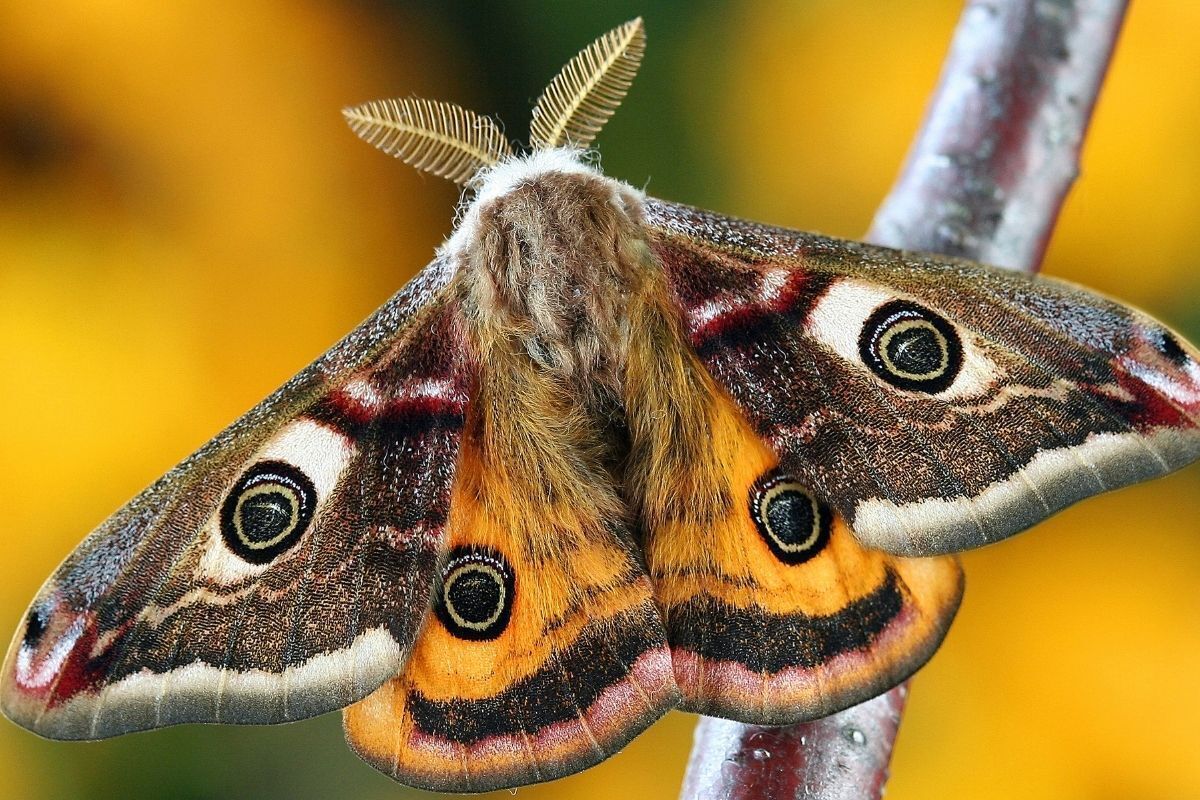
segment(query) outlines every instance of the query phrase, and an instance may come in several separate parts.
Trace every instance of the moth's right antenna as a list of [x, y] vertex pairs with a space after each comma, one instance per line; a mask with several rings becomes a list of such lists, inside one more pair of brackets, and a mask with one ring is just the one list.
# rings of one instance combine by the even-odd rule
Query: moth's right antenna
[[534, 107], [531, 128], [531, 143], [535, 149], [568, 146], [586, 149], [622, 101], [637, 72], [645, 50], [645, 36], [642, 18], [637, 18], [603, 35], [571, 60], [548, 85]]

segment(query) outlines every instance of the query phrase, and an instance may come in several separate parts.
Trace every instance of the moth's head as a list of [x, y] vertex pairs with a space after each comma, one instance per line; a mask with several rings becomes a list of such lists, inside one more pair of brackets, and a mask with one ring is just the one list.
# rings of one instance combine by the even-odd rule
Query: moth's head
[[367, 142], [417, 168], [450, 179], [476, 193], [476, 202], [503, 194], [524, 180], [551, 171], [568, 174], [599, 173], [586, 165], [581, 157], [620, 103], [631, 84], [644, 53], [645, 33], [640, 17], [604, 34], [572, 59], [547, 86], [533, 107], [529, 152], [519, 155], [494, 120], [449, 103], [412, 98], [368, 102], [342, 111], [353, 131]]

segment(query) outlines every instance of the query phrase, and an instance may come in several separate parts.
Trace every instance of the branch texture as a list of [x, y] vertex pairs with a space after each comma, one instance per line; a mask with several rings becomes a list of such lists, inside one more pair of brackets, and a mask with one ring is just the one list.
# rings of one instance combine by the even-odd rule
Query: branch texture
[[694, 747], [682, 793], [683, 798], [721, 798], [725, 800], [752, 800], [808, 798], [827, 800], [854, 800], [880, 797], [887, 777], [887, 768], [907, 694], [907, 682], [884, 694], [832, 716], [804, 724], [778, 728], [753, 726], [715, 718], [702, 718], [696, 728]]
[[941, 253], [1023, 270], [1037, 270], [1067, 191], [1077, 176], [1081, 146], [1124, 16], [1128, 0], [975, 0], [967, 4], [924, 123], [897, 183], [877, 214], [866, 239], [879, 244]]
[[[1027, 271], [1037, 271], [1066, 193], [1077, 176], [1081, 145], [1126, 11], [1127, 0], [971, 0], [960, 21], [936, 91], [901, 176], [874, 219], [866, 240], [889, 246], [942, 253]], [[686, 800], [876, 800], [882, 796], [892, 751], [908, 689], [907, 682], [881, 696], [821, 720], [775, 729], [701, 717], [681, 796]]]

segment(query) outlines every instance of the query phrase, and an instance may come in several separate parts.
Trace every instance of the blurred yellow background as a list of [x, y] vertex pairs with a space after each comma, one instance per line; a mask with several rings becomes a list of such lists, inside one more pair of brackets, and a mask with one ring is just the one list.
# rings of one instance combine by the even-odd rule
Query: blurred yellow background
[[[451, 224], [455, 190], [376, 153], [345, 130], [338, 109], [370, 98], [418, 94], [501, 114], [511, 136], [524, 139], [530, 102], [561, 64], [595, 36], [629, 17], [644, 14], [650, 43], [641, 78], [600, 140], [606, 171], [662, 197], [774, 223], [852, 237], [861, 235], [896, 174], [933, 85], [961, 6], [953, 0], [768, 0], [563, 4], [542, 0], [440, 3], [192, 0], [160, 4], [86, 0], [0, 1], [0, 622], [6, 637], [44, 577], [93, 525], [338, 339], [424, 264]], [[1200, 682], [1200, 467], [1089, 502], [1012, 541], [966, 555], [969, 591], [946, 645], [917, 679], [894, 759], [888, 800], [950, 796], [978, 798], [1200, 798]], [[1200, 341], [1200, 224], [1200, 4], [1187, 0], [1134, 3], [1085, 153], [1084, 174], [1069, 201], [1044, 268], [1134, 302]], [[186, 727], [89, 744], [50, 743], [0, 720], [0, 796], [19, 798], [391, 798], [414, 795], [359, 763], [340, 742], [338, 716], [275, 728]], [[518, 794], [530, 798], [659, 798], [677, 794], [694, 718], [674, 713], [598, 769]]]

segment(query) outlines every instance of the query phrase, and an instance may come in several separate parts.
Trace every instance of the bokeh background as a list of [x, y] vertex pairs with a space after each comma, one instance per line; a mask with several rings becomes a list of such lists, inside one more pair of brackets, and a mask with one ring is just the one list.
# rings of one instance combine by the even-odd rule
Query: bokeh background
[[[736, 3], [615, 0], [593, 4], [522, 0], [351, 3], [313, 0], [180, 0], [170, 3], [82, 0], [0, 1], [0, 627], [6, 637], [43, 579], [78, 540], [108, 513], [333, 343], [418, 269], [449, 230], [456, 193], [448, 183], [418, 174], [357, 141], [341, 123], [340, 107], [371, 98], [416, 94], [498, 113], [513, 137], [524, 138], [531, 101], [561, 64], [595, 36], [633, 15], [645, 15], [650, 44], [640, 79], [598, 142], [607, 172], [664, 197], [751, 218], [851, 237], [861, 235], [893, 179], [923, 111], [960, 9], [957, 0], [742, 0]], [[969, 591], [944, 648], [916, 680], [895, 756], [888, 798], [1200, 798], [1200, 683], [1200, 468], [1082, 504], [1019, 538], [966, 556]], [[1045, 270], [1126, 298], [1200, 340], [1200, 224], [1200, 4], [1187, 0], [1134, 3], [1085, 152], [1083, 177], [1069, 198]], [[0, 796], [19, 798], [393, 798], [419, 796], [363, 766], [341, 743], [338, 715], [276, 728], [186, 727], [89, 744], [49, 743], [0, 720]], [[661, 798], [677, 794], [695, 719], [673, 713], [599, 768], [517, 794], [529, 798]]]

